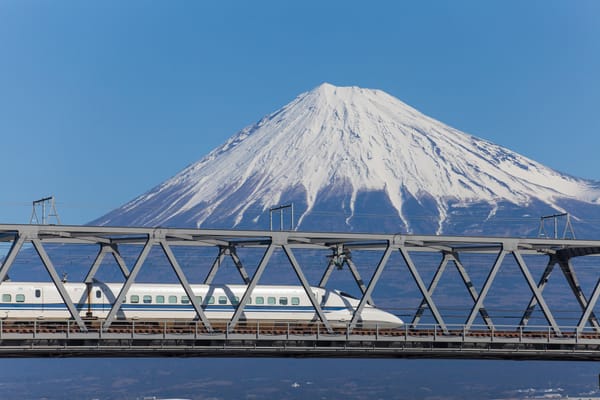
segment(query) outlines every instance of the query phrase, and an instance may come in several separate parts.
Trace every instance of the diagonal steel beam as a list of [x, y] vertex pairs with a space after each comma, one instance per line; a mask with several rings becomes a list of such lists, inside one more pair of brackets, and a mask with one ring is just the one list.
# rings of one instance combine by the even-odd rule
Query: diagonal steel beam
[[196, 312], [206, 329], [210, 332], [212, 331], [212, 327], [192, 289], [187, 279], [167, 242], [165, 239], [161, 239], [160, 244], [162, 249], [178, 278]]
[[110, 248], [111, 248], [113, 257], [117, 263], [120, 268], [123, 275], [125, 279], [129, 276], [130, 272], [118, 249], [118, 245], [114, 244], [112, 244]]
[[226, 253], [226, 247], [224, 246], [220, 246], [219, 248], [219, 252], [216, 258], [211, 267], [207, 276], [204, 281], [204, 284], [210, 285], [212, 282], [221, 265], [224, 260]]
[[[366, 293], [366, 287], [363, 280], [360, 275], [359, 272], [354, 263], [350, 258], [346, 258], [345, 261], [349, 268], [353, 276], [363, 295]], [[367, 303], [370, 305], [374, 305], [374, 303], [371, 296], [367, 296]]]
[[95, 276], [106, 254], [111, 252], [109, 246], [102, 244], [100, 246], [100, 250], [97, 255], [95, 259], [84, 280], [84, 283], [92, 283]]
[[60, 278], [57, 273], [40, 240], [36, 238], [31, 240], [34, 247], [51, 278], [61, 297], [69, 312], [78, 325], [81, 331], [86, 332], [87, 329], [79, 313]]
[[471, 311], [465, 323], [464, 331], [469, 331], [477, 315], [483, 307], [483, 303], [487, 295], [496, 275], [500, 268], [507, 252], [503, 247], [502, 249], [498, 254], [496, 259], [488, 275]]
[[542, 295], [542, 294], [534, 280], [523, 258], [518, 250], [513, 250], [512, 253], [520, 269], [535, 297], [547, 320], [550, 324], [557, 335], [561, 334], [560, 330], [553, 316]]
[[283, 249], [294, 270], [304, 289], [319, 318], [326, 328], [329, 333], [332, 333], [332, 328], [317, 300], [313, 292], [311, 287], [308, 282], [289, 245], [282, 245]]
[[388, 243], [387, 247], [378, 264], [360, 301], [358, 305], [353, 314], [352, 319], [348, 327], [348, 331], [353, 330], [357, 323], [367, 302], [371, 295], [384, 269], [393, 250], [392, 246]]
[[229, 250], [229, 254], [237, 268], [242, 278], [242, 279], [246, 285], [250, 282], [250, 279], [248, 274], [236, 252], [235, 247], [230, 247]]
[[[430, 284], [428, 288], [428, 292], [431, 297], [436, 288], [450, 259], [449, 253], [444, 252], [442, 259]], [[417, 326], [423, 314], [427, 307], [427, 301], [423, 298], [411, 323], [411, 325], [413, 328]]]
[[417, 286], [426, 302], [434, 317], [438, 325], [439, 325], [443, 332], [447, 332], [447, 328], [445, 323], [426, 287], [419, 273], [408, 252], [404, 246], [400, 246], [399, 250]]
[[[548, 282], [550, 276], [555, 266], [558, 261], [555, 255], [550, 255], [549, 260], [538, 282], [537, 287], [541, 294]], [[527, 325], [530, 318], [537, 304], [536, 296], [532, 294], [532, 296], [526, 309], [518, 325], [523, 327]]]
[[132, 284], [134, 283], [135, 279], [155, 242], [154, 238], [149, 237], [138, 257], [134, 266], [119, 292], [111, 309], [104, 322], [103, 327], [104, 331], [108, 329], [112, 323], [121, 307], [125, 299], [127, 293]]
[[580, 332], [584, 330], [587, 323], [591, 315], [600, 295], [600, 278], [598, 280], [587, 305], [577, 326], [577, 331]]
[[17, 235], [14, 240], [8, 253], [4, 261], [0, 267], [0, 285], [4, 281], [17, 255], [20, 251], [26, 239], [24, 235]]
[[320, 287], [325, 287], [334, 268], [335, 267], [335, 263], [333, 258], [331, 258], [318, 285]]
[[[457, 254], [452, 254], [451, 256], [454, 263], [473, 301], [476, 302], [479, 295], [475, 288], [473, 283], [464, 266], [460, 260]], [[479, 311], [482, 318], [488, 327], [489, 329], [493, 329], [494, 325], [486, 309], [482, 307]]]
[[270, 243], [263, 256], [245, 292], [236, 308], [236, 309], [229, 322], [227, 330], [233, 329], [237, 324], [240, 318], [247, 303], [249, 298], [261, 277], [272, 255], [275, 248], [275, 244]]
[[251, 281], [248, 274], [236, 252], [235, 247], [230, 245], [231, 246], [219, 246], [219, 252], [215, 260], [212, 265], [210, 270], [207, 276], [204, 281], [205, 284], [211, 284], [226, 256], [229, 255], [233, 261], [243, 281], [246, 285]]
[[[582, 289], [570, 259], [565, 260], [560, 258], [558, 262], [565, 277], [581, 308], [582, 312], [588, 307], [588, 302], [586, 297]], [[593, 308], [589, 315], [589, 320], [596, 332], [600, 332], [600, 325], [594, 313]]]
[[84, 283], [92, 283], [98, 270], [101, 265], [104, 258], [107, 254], [112, 254], [120, 269], [125, 279], [129, 276], [129, 271], [124, 261], [116, 248], [116, 245], [108, 244], [101, 243], [100, 250], [97, 255], [89, 271], [84, 280]]

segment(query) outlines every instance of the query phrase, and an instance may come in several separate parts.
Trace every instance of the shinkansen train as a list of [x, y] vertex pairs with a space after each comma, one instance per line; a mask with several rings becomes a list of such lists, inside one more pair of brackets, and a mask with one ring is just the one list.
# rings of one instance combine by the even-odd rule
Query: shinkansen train
[[[116, 318], [121, 319], [142, 319], [146, 320], [159, 319], [194, 319], [196, 313], [182, 286], [173, 284], [132, 284]], [[0, 285], [0, 318], [17, 319], [34, 319], [38, 318], [53, 319], [69, 318], [70, 314], [57, 289], [53, 283], [4, 281]], [[248, 321], [271, 321], [306, 322], [319, 320], [315, 310], [303, 287], [297, 286], [258, 285], [254, 289], [245, 308], [241, 319]], [[109, 312], [122, 287], [122, 283], [107, 283], [95, 282], [89, 286], [83, 283], [64, 283], [64, 287], [82, 317], [105, 318]], [[191, 285], [192, 289], [207, 318], [212, 321], [226, 321], [231, 318], [240, 300], [247, 288], [245, 285]], [[315, 287], [311, 288], [328, 321], [333, 324], [346, 324], [351, 320], [359, 300], [339, 291]], [[404, 321], [394, 315], [367, 304], [362, 311], [358, 324], [364, 326], [401, 327]]]

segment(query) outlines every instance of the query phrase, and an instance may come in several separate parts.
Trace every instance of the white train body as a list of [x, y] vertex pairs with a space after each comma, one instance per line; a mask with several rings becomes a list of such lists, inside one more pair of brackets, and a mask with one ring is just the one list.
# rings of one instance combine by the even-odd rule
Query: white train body
[[[181, 284], [132, 284], [117, 315], [117, 319], [167, 319], [171, 320], [180, 319], [191, 320], [197, 315]], [[15, 282], [7, 281], [0, 284], [0, 317], [14, 319], [59, 319], [70, 318], [70, 314], [59, 293], [53, 283], [31, 282]], [[303, 287], [294, 286], [257, 285], [245, 307], [241, 320], [252, 321], [271, 321], [306, 322], [319, 320], [315, 310]], [[101, 319], [106, 317], [122, 287], [121, 283], [106, 283], [94, 282], [89, 288], [83, 283], [64, 283], [64, 287], [82, 317], [91, 316]], [[243, 285], [192, 285], [192, 290], [209, 320], [218, 321], [225, 321], [231, 318], [247, 287]], [[311, 290], [329, 322], [333, 324], [347, 324], [351, 319], [359, 301], [342, 293], [312, 286]], [[365, 326], [398, 327], [403, 325], [403, 321], [394, 315], [366, 304], [361, 314], [358, 325]]]

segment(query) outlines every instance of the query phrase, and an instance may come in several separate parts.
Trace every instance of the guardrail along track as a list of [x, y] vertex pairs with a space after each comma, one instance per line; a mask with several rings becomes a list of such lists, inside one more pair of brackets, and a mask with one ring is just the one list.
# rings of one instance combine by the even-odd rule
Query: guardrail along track
[[169, 356], [196, 357], [324, 357], [407, 358], [538, 359], [600, 361], [600, 335], [594, 332], [579, 332], [573, 327], [562, 327], [561, 334], [556, 334], [552, 329], [531, 327], [526, 330], [512, 327], [501, 327], [491, 330], [478, 325], [467, 332], [462, 326], [453, 326], [445, 331], [435, 325], [412, 330], [408, 325], [398, 329], [360, 328], [348, 329], [340, 326], [329, 332], [319, 323], [307, 324], [283, 322], [279, 323], [240, 323], [228, 330], [226, 324], [215, 324], [212, 332], [207, 331], [200, 322], [120, 320], [113, 323], [109, 329], [102, 329], [101, 321], [86, 321], [87, 332], [82, 332], [74, 321], [25, 320], [1, 320], [0, 325], [0, 357], [42, 357], [46, 356], [79, 357], [98, 357], [133, 356], [146, 357]]

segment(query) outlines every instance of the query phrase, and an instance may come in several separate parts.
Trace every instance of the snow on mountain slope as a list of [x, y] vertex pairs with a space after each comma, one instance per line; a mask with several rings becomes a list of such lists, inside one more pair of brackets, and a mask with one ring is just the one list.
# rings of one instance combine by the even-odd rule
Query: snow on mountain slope
[[450, 204], [464, 206], [473, 203], [489, 205], [488, 217], [495, 213], [499, 204], [508, 203], [525, 207], [534, 202], [562, 212], [561, 200], [573, 200], [593, 204], [600, 203], [600, 190], [597, 183], [567, 176], [500, 146], [464, 133], [426, 116], [383, 91], [349, 87], [337, 87], [326, 83], [299, 96], [289, 104], [236, 134], [223, 145], [167, 181], [94, 222], [105, 225], [215, 226], [220, 221], [235, 226], [263, 220], [270, 207], [293, 201], [301, 205], [297, 223], [300, 228], [325, 199], [334, 199], [345, 212], [344, 223], [351, 229], [358, 198], [364, 193], [381, 193], [380, 201], [388, 202], [407, 231], [412, 230], [407, 204], [411, 199], [423, 206], [433, 207], [436, 218], [434, 231], [441, 234], [448, 216]]

